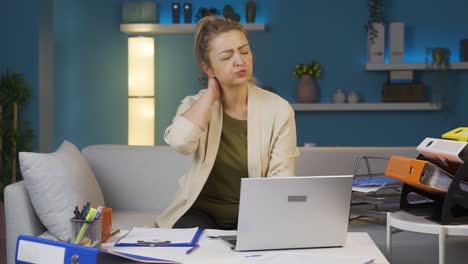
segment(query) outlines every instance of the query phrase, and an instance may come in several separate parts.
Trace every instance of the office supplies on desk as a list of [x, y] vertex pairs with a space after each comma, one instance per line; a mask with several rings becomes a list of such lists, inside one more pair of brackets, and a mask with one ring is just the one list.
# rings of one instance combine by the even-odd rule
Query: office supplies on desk
[[390, 156], [385, 173], [386, 176], [396, 179], [413, 186], [427, 191], [438, 192], [446, 192], [452, 180], [453, 176], [428, 161], [405, 157], [399, 156]]
[[201, 234], [203, 230], [199, 228], [176, 228], [172, 229], [158, 228], [144, 228], [134, 227], [126, 234], [116, 242], [115, 246], [146, 246], [169, 247], [191, 247], [197, 244]]
[[309, 176], [258, 178], [242, 178], [238, 221], [237, 236], [218, 236], [237, 251], [324, 247], [342, 247], [346, 240], [351, 195], [352, 175], [336, 175], [334, 176]]
[[[83, 237], [89, 226], [89, 224], [88, 222], [84, 222], [79, 232], [74, 241], [74, 243], [80, 243], [80, 242], [83, 238]], [[84, 220], [89, 221], [90, 221], [94, 218], [96, 210], [95, 208], [90, 208], [89, 211]]]
[[110, 236], [111, 235], [112, 236], [119, 233], [120, 231], [120, 229], [119, 228], [116, 228], [112, 229]]
[[200, 246], [201, 245], [197, 244], [195, 245], [189, 249], [185, 252], [187, 255], [190, 254], [200, 247]]
[[76, 220], [81, 220], [81, 214], [78, 208], [78, 206], [75, 206], [75, 208], [73, 212]]
[[379, 176], [373, 175], [371, 176], [359, 177], [355, 176], [352, 182], [352, 191], [354, 191], [364, 193], [376, 192], [382, 189], [387, 186], [396, 186], [396, 183], [399, 183], [399, 181], [392, 178], [387, 177], [384, 175]]
[[73, 263], [72, 259], [78, 259], [79, 263], [93, 264], [106, 263], [121, 263], [125, 259], [131, 260], [144, 263], [181, 263], [176, 261], [155, 258], [126, 253], [118, 252], [106, 249], [89, 247], [58, 241], [50, 240], [31, 236], [19, 235], [17, 241], [15, 263], [23, 264], [30, 263], [46, 263], [50, 264]]
[[111, 235], [112, 223], [112, 208], [108, 207], [103, 207], [101, 208], [102, 228], [102, 241], [105, 242], [108, 240]]
[[461, 141], [468, 141], [468, 127], [459, 127], [457, 128], [452, 130], [448, 132], [443, 134], [441, 137], [445, 139], [451, 139]]
[[468, 156], [468, 142], [464, 142], [451, 140], [432, 138], [425, 138], [418, 146], [416, 150], [424, 156], [430, 159], [436, 160], [447, 166], [449, 161], [457, 163], [464, 163], [463, 158]]
[[81, 219], [85, 219], [85, 218], [87, 215], [88, 211], [90, 207], [90, 202], [87, 202], [83, 207], [81, 213]]
[[[73, 243], [88, 246], [96, 247], [100, 247], [102, 242], [101, 235], [101, 218], [89, 220], [77, 220], [71, 217], [71, 243]], [[79, 235], [81, 236], [80, 240], [77, 240]], [[86, 229], [83, 225], [87, 225]], [[84, 230], [84, 232], [81, 231]]]

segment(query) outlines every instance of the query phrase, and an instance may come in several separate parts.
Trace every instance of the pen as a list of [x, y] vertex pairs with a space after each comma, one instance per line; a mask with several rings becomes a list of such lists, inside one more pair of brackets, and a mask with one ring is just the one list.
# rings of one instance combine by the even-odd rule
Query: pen
[[187, 255], [192, 253], [194, 251], [200, 247], [199, 244], [197, 244], [195, 245], [189, 249], [185, 252]]
[[120, 230], [121, 229], [117, 228], [112, 230], [110, 235], [112, 236], [120, 232]]
[[96, 210], [95, 217], [94, 215], [94, 220], [96, 220], [100, 218], [102, 209], [102, 206], [98, 206], [98, 208]]
[[78, 206], [75, 206], [75, 210], [73, 211], [75, 216], [76, 221], [77, 220], [81, 220], [81, 214], [78, 208]]
[[83, 207], [81, 214], [81, 218], [84, 219], [85, 219], [88, 213], [88, 211], [90, 208], [90, 204], [88, 201]]

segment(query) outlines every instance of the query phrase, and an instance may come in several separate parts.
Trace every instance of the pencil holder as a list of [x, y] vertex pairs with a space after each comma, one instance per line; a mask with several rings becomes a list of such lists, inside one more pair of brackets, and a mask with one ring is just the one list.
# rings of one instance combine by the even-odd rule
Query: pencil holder
[[71, 243], [94, 247], [101, 247], [101, 218], [94, 220], [78, 220], [72, 217], [71, 222]]

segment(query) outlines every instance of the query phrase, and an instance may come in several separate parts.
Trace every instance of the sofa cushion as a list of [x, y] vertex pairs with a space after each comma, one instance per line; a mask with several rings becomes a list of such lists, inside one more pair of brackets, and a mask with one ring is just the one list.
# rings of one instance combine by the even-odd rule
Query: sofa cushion
[[78, 149], [70, 142], [64, 141], [55, 153], [43, 153], [19, 152], [19, 158], [21, 170], [32, 204], [39, 218], [43, 224], [52, 235], [60, 240], [68, 241], [71, 235], [70, 218], [73, 217], [73, 210], [76, 205], [81, 206], [89, 201], [93, 207], [100, 205], [104, 205], [103, 195], [94, 175], [87, 162]]

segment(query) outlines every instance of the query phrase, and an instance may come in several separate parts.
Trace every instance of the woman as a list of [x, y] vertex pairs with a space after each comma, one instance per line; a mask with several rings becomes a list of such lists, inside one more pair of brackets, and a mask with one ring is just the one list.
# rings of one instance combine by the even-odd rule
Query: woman
[[241, 177], [293, 176], [297, 153], [294, 111], [286, 100], [255, 85], [253, 75], [253, 58], [249, 45], [245, 28], [237, 22], [209, 15], [199, 21], [195, 36], [195, 51], [202, 73], [208, 78], [207, 87], [196, 95], [186, 97], [181, 103], [171, 125], [165, 131], [164, 140], [177, 151], [183, 154], [193, 154], [193, 161], [189, 172], [179, 179], [179, 189], [172, 203], [158, 218], [156, 224], [160, 227], [196, 227], [220, 229], [236, 229], [237, 221]]

